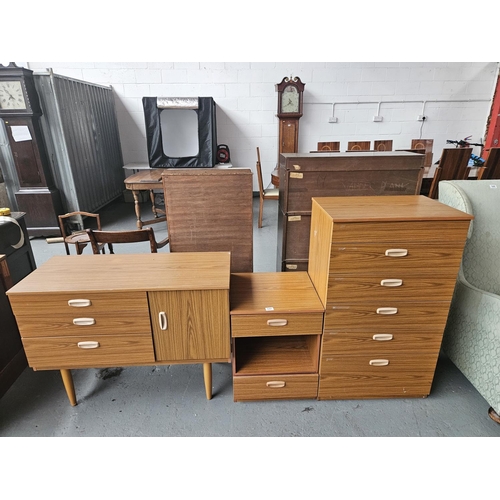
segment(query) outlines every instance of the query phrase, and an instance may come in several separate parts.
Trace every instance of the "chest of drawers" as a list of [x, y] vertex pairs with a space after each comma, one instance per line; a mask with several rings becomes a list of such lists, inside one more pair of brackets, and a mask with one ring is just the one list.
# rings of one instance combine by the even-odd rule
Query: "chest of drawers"
[[230, 362], [229, 294], [230, 252], [207, 252], [201, 253], [102, 255], [87, 255], [54, 257], [7, 292], [18, 325], [29, 366], [36, 370], [61, 369], [70, 402], [77, 404], [69, 369], [180, 363], [199, 363], [204, 365], [206, 396], [211, 398], [211, 362]]
[[236, 273], [231, 275], [231, 331], [233, 347], [233, 388], [235, 401], [316, 398], [318, 385], [319, 350], [323, 324], [323, 307], [306, 272], [295, 273]]
[[390, 198], [359, 197], [314, 198], [312, 204], [309, 274], [325, 307], [325, 316], [320, 365], [318, 399], [350, 399], [392, 397], [426, 397], [430, 392], [439, 351], [471, 216], [423, 196], [398, 196]]

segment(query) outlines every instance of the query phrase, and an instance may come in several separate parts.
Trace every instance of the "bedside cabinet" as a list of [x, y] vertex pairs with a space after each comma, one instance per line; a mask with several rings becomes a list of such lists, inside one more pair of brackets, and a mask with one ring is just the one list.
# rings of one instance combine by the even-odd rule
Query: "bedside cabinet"
[[313, 399], [317, 398], [319, 353], [323, 322], [324, 309], [306, 272], [286, 273], [235, 273], [231, 274], [230, 297], [231, 330], [233, 350], [233, 381], [234, 401], [244, 401], [278, 399]]
[[29, 366], [36, 370], [59, 369], [71, 404], [76, 406], [76, 398], [70, 369], [185, 363], [203, 363], [206, 395], [209, 400], [212, 395], [212, 381], [211, 362], [230, 362], [229, 284], [230, 278], [230, 252], [185, 253], [170, 254], [77, 255], [52, 258], [7, 292], [18, 325]]
[[468, 231], [471, 216], [423, 196], [408, 196], [380, 197], [361, 197], [313, 198], [310, 248], [309, 275], [325, 308], [324, 332], [322, 339], [318, 399], [351, 399], [428, 396], [430, 392], [445, 325]]

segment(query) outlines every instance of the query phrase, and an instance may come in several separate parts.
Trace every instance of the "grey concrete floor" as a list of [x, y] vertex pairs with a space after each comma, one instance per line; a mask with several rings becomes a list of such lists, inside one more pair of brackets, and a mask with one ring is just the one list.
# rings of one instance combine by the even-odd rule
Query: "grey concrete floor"
[[[487, 417], [488, 404], [450, 361], [443, 354], [439, 359], [431, 394], [425, 399], [404, 399], [325, 401], [307, 400], [234, 403], [232, 392], [231, 365], [224, 363], [213, 365], [213, 398], [209, 401], [205, 398], [201, 365], [182, 365], [73, 370], [78, 403], [75, 407], [70, 406], [58, 371], [34, 371], [28, 367], [0, 401], [0, 437], [289, 437], [500, 437], [500, 426]], [[277, 219], [277, 201], [266, 201], [263, 228], [257, 228], [258, 199], [254, 199], [254, 272], [276, 271]], [[100, 211], [104, 227], [109, 229], [136, 228], [133, 204], [118, 200]], [[34, 238], [31, 242], [38, 267], [53, 255], [65, 255], [63, 244], [48, 244], [44, 238]], [[166, 226], [162, 223], [153, 226], [158, 240], [166, 235]], [[115, 252], [149, 251], [147, 247], [131, 250], [130, 245]], [[145, 203], [142, 211], [147, 212], [149, 206]], [[169, 252], [167, 245], [160, 252]]]

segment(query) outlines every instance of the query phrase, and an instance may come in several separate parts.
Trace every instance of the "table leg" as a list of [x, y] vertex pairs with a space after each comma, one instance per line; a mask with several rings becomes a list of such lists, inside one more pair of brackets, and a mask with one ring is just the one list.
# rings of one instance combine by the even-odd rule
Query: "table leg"
[[136, 190], [132, 190], [132, 194], [134, 199], [134, 203], [136, 216], [137, 221], [136, 222], [138, 229], [142, 229], [143, 226], [142, 223], [140, 212], [140, 206], [138, 193]]
[[203, 366], [204, 381], [205, 385], [206, 396], [209, 401], [212, 397], [212, 367], [211, 363], [204, 363]]
[[76, 406], [77, 404], [72, 375], [70, 369], [61, 369], [60, 372], [62, 377], [63, 383], [65, 388], [70, 402], [72, 406]]
[[150, 198], [152, 207], [152, 211], [155, 218], [158, 218], [158, 214], [156, 208], [155, 201], [155, 197], [154, 190], [150, 190]]

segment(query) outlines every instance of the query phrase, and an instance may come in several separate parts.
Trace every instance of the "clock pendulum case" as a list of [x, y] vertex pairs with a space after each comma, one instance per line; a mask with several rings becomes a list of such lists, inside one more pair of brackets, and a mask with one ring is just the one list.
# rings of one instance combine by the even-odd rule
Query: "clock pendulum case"
[[278, 84], [276, 84], [276, 90], [278, 93], [278, 107], [277, 116], [279, 120], [278, 164], [280, 153], [298, 153], [298, 143], [299, 121], [303, 113], [303, 93], [305, 84], [301, 82], [300, 77], [286, 77]]
[[19, 189], [15, 194], [19, 211], [26, 213], [25, 220], [29, 236], [60, 236], [60, 231], [57, 216], [63, 213], [59, 190], [55, 188], [48, 160], [39, 120], [42, 114], [38, 96], [35, 86], [32, 71], [11, 63], [7, 66], [0, 65], [0, 118], [4, 121], [18, 179]]

